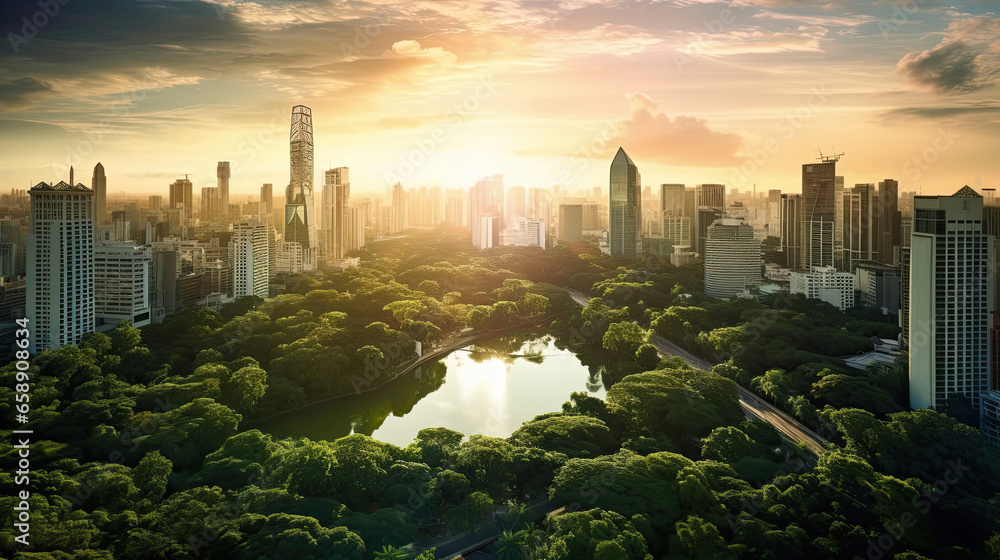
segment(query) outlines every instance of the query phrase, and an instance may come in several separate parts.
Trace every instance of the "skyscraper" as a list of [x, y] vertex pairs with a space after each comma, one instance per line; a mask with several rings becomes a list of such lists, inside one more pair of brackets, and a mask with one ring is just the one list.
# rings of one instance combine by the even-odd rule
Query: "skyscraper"
[[826, 157], [822, 163], [802, 165], [803, 222], [805, 231], [803, 256], [805, 260], [796, 267], [805, 270], [810, 270], [814, 267], [834, 266], [839, 259], [835, 258], [836, 245], [835, 234], [838, 229], [835, 225], [837, 210], [836, 197], [837, 183], [835, 167], [837, 159]]
[[93, 191], [81, 184], [73, 185], [63, 182], [53, 185], [42, 182], [28, 191], [30, 199], [29, 228], [27, 247], [27, 314], [30, 321], [34, 350], [39, 351], [77, 343], [83, 335], [94, 330], [95, 321], [93, 231]]
[[901, 214], [898, 203], [898, 181], [891, 179], [886, 179], [878, 183], [875, 217], [876, 237], [875, 247], [877, 259], [881, 263], [889, 265], [899, 264], [899, 249], [902, 245], [901, 234]]
[[753, 227], [741, 220], [731, 219], [719, 219], [708, 227], [704, 258], [705, 267], [704, 272], [705, 294], [715, 298], [726, 299], [737, 295], [752, 287], [762, 283], [760, 241], [754, 239]]
[[661, 229], [663, 237], [672, 241], [673, 245], [678, 250], [689, 250], [691, 246], [691, 218], [685, 215], [685, 203], [686, 193], [684, 184], [661, 184], [660, 207], [662, 224]]
[[875, 185], [870, 183], [855, 184], [851, 191], [843, 193], [843, 218], [844, 254], [842, 258], [844, 271], [853, 271], [853, 262], [873, 259], [878, 247], [875, 219], [875, 206], [876, 196]]
[[170, 185], [169, 196], [169, 209], [175, 209], [182, 208], [181, 217], [182, 222], [187, 220], [193, 218], [193, 186], [191, 181], [186, 178], [184, 179], [178, 179]]
[[499, 222], [489, 221], [489, 228], [503, 229], [503, 174], [493, 174], [478, 181], [470, 190], [470, 216], [473, 225], [472, 232], [473, 246], [482, 247], [483, 243], [480, 236], [484, 230], [481, 225], [483, 217], [499, 217]]
[[229, 161], [222, 161], [217, 163], [217, 183], [219, 203], [219, 209], [217, 214], [211, 218], [225, 224], [229, 220], [229, 193], [230, 179], [231, 173]]
[[233, 269], [233, 298], [240, 298], [249, 296], [268, 297], [269, 273], [269, 248], [267, 228], [265, 224], [257, 220], [251, 220], [234, 224], [232, 239], [230, 243], [231, 252], [230, 256]]
[[322, 228], [326, 234], [325, 244], [327, 257], [334, 259], [343, 259], [346, 251], [347, 215], [350, 193], [349, 173], [347, 166], [325, 170], [324, 190], [322, 196]]
[[273, 185], [270, 183], [264, 183], [260, 190], [259, 213], [258, 213], [261, 220], [267, 223], [271, 223], [273, 211]]
[[609, 227], [609, 248], [612, 257], [635, 258], [641, 256], [641, 177], [637, 167], [620, 146], [610, 166]]
[[311, 109], [301, 104], [292, 108], [290, 135], [290, 181], [286, 191], [285, 225], [284, 238], [285, 242], [297, 242], [305, 249], [316, 247], [316, 234], [311, 215], [313, 211], [313, 176], [314, 172], [313, 131]]
[[94, 192], [94, 206], [95, 218], [93, 222], [94, 225], [108, 223], [106, 206], [107, 188], [106, 177], [104, 167], [99, 161], [94, 168], [91, 188]]
[[955, 393], [964, 394], [978, 407], [980, 394], [988, 390], [990, 361], [990, 341], [991, 311], [995, 309], [994, 275], [990, 272], [994, 254], [994, 239], [983, 230], [983, 197], [966, 185], [952, 196], [917, 196], [914, 200], [914, 220], [909, 259], [909, 384], [911, 408], [935, 408], [945, 405], [949, 396]]
[[694, 190], [694, 212], [693, 216], [695, 237], [691, 239], [695, 246], [695, 252], [704, 255], [706, 251], [705, 243], [706, 243], [708, 227], [718, 219], [725, 217], [726, 208], [725, 185], [721, 184], [698, 184]]
[[803, 219], [804, 214], [802, 210], [803, 202], [803, 195], [783, 193], [780, 197], [780, 246], [785, 258], [785, 266], [789, 268], [803, 270], [804, 254], [803, 246], [804, 242], [805, 230]]
[[526, 192], [524, 186], [512, 186], [507, 189], [507, 198], [505, 210], [506, 219], [510, 220], [527, 217], [526, 206]]
[[201, 221], [218, 221], [221, 214], [219, 188], [217, 187], [203, 187], [201, 191]]
[[406, 193], [399, 182], [391, 188], [390, 221], [389, 233], [398, 233], [404, 231], [408, 226], [406, 198]]
[[560, 204], [559, 209], [559, 224], [558, 239], [562, 241], [575, 242], [581, 241], [583, 237], [583, 204]]

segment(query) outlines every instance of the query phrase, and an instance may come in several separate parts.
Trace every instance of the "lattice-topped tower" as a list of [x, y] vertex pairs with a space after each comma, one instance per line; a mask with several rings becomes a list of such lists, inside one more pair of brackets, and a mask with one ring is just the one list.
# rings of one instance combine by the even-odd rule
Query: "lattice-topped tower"
[[285, 241], [299, 242], [305, 250], [316, 246], [316, 235], [315, 226], [312, 222], [314, 161], [313, 130], [311, 109], [301, 104], [292, 108], [290, 135], [290, 181], [286, 191], [285, 234]]

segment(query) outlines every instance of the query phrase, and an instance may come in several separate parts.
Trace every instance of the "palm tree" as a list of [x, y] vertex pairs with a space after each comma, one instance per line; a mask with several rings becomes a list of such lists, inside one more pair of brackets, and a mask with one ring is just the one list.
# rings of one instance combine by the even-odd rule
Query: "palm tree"
[[380, 551], [376, 551], [374, 555], [374, 560], [408, 560], [410, 556], [406, 552], [391, 545], [385, 545]]
[[528, 556], [526, 548], [521, 538], [522, 532], [502, 531], [498, 536], [496, 552], [497, 560], [528, 560]]
[[521, 536], [521, 542], [523, 542], [531, 557], [534, 557], [535, 553], [540, 550], [543, 546], [546, 533], [534, 523], [530, 523], [522, 530], [517, 533]]
[[513, 503], [510, 507], [508, 512], [503, 515], [503, 519], [512, 531], [517, 531], [527, 525], [533, 513], [532, 508], [522, 503]]

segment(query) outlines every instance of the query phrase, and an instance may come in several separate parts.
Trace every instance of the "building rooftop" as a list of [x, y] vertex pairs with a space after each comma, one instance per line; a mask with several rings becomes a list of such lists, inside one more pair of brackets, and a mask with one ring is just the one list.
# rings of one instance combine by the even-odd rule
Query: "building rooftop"
[[980, 194], [973, 189], [967, 185], [964, 185], [960, 190], [956, 192], [953, 196], [962, 197], [969, 197], [982, 198]]
[[29, 192], [42, 191], [58, 191], [85, 192], [92, 193], [92, 190], [81, 183], [75, 185], [71, 185], [63, 181], [61, 181], [55, 184], [50, 184], [43, 182], [37, 184], [29, 190]]

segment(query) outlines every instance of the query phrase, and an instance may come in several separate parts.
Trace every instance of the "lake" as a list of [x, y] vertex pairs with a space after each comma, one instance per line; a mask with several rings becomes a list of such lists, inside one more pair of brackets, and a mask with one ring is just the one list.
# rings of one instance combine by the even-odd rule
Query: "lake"
[[570, 349], [558, 347], [553, 337], [534, 334], [519, 334], [486, 340], [453, 352], [441, 360], [394, 381], [376, 391], [317, 404], [258, 425], [260, 430], [277, 437], [306, 437], [313, 440], [332, 440], [354, 433], [363, 433], [380, 440], [400, 446], [407, 446], [422, 428], [443, 427], [468, 435], [477, 434], [506, 438], [525, 421], [547, 412], [559, 411], [572, 392], [583, 392], [604, 399], [605, 390], [598, 375], [591, 372]]

